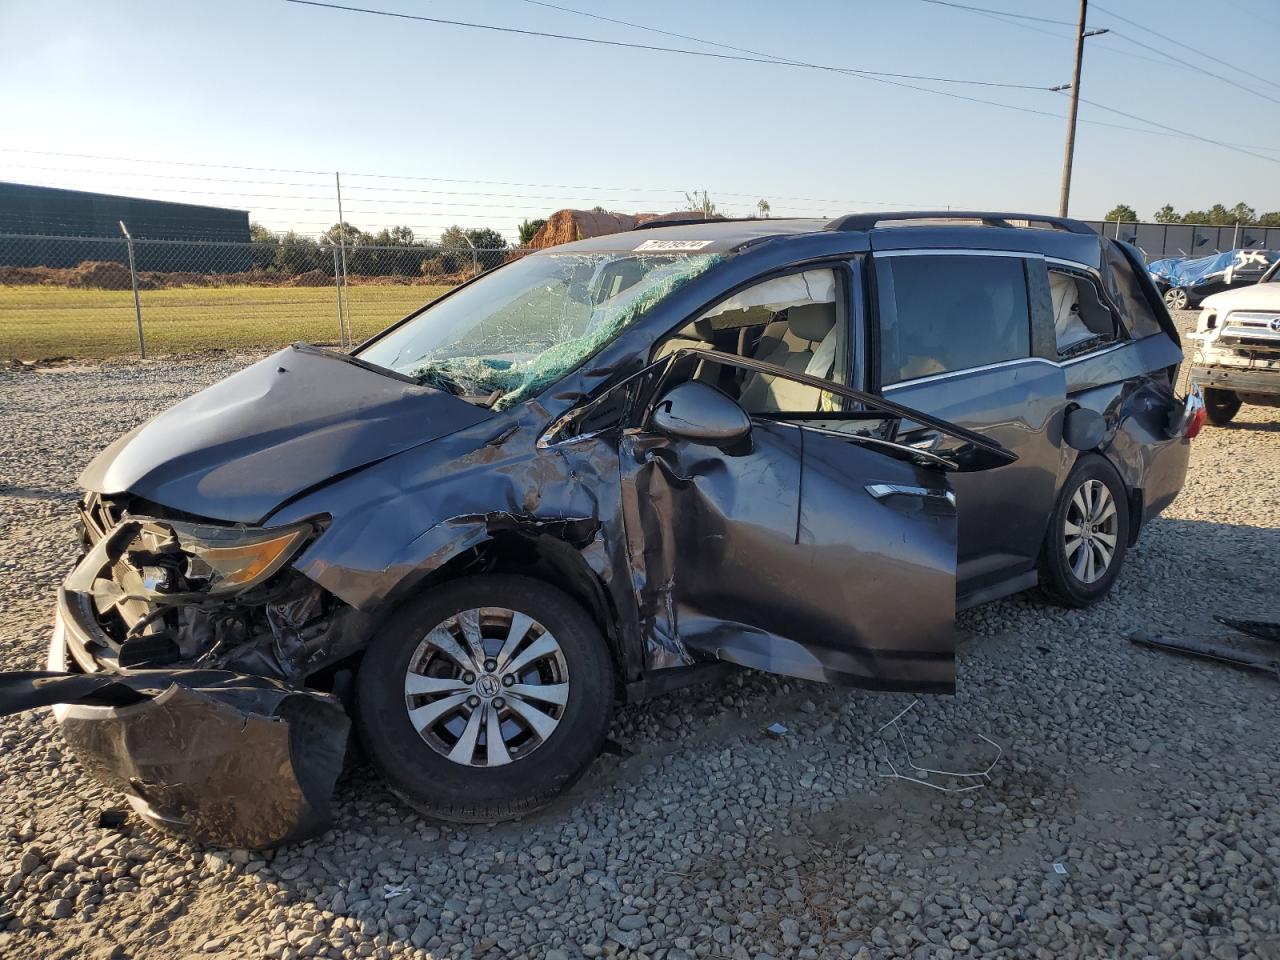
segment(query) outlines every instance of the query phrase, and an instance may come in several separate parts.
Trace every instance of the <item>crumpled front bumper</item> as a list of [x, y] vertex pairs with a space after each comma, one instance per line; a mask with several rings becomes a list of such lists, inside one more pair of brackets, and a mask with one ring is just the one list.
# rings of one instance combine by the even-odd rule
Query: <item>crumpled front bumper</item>
[[216, 670], [170, 669], [85, 673], [84, 652], [95, 645], [95, 626], [76, 621], [74, 597], [61, 590], [48, 662], [49, 674], [0, 675], [0, 714], [50, 704], [64, 739], [88, 773], [104, 785], [124, 793], [135, 810], [152, 825], [203, 844], [253, 848], [276, 846], [324, 831], [330, 823], [330, 798], [344, 761], [350, 723], [336, 697], [263, 678]]

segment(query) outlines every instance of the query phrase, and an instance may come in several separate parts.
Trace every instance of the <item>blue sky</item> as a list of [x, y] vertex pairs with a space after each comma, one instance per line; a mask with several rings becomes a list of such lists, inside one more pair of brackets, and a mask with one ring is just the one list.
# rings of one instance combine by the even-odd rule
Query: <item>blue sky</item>
[[[678, 209], [683, 191], [705, 188], [727, 213], [746, 214], [762, 196], [777, 214], [831, 215], [888, 204], [1056, 211], [1065, 122], [829, 72], [618, 49], [374, 17], [263, 0], [209, 2], [0, 0], [0, 148], [0, 178], [250, 208], [255, 218], [275, 228], [319, 229], [335, 220], [331, 170], [343, 170], [347, 219], [366, 228], [406, 222], [427, 236], [454, 222], [492, 226], [510, 234], [521, 217], [593, 202], [621, 211]], [[1198, 142], [1081, 123], [1078, 136], [1071, 213], [1092, 218], [1125, 201], [1146, 217], [1166, 201], [1183, 210], [1243, 200], [1261, 211], [1280, 207], [1280, 88], [1204, 59], [1095, 9], [1089, 19], [1229, 77], [1249, 90], [1194, 73], [1116, 35], [1087, 40], [1083, 95], [1117, 109], [1269, 155], [1269, 161]], [[1072, 28], [1033, 21], [1012, 22], [915, 0], [793, 0], [789, 3], [559, 0], [563, 5], [810, 63], [1048, 86], [1070, 80]], [[1280, 1], [1107, 0], [1107, 9], [1233, 63], [1255, 65], [1274, 80], [1280, 37]], [[516, 0], [365, 0], [354, 5], [625, 41], [717, 50]], [[1065, 115], [1066, 97], [1047, 92], [920, 83], [929, 87]], [[1069, 22], [1077, 15], [1075, 0], [965, 0], [976, 5]], [[17, 153], [16, 149], [145, 158], [146, 164]], [[163, 160], [307, 171], [288, 173], [170, 165]], [[1081, 119], [1144, 125], [1082, 105]]]

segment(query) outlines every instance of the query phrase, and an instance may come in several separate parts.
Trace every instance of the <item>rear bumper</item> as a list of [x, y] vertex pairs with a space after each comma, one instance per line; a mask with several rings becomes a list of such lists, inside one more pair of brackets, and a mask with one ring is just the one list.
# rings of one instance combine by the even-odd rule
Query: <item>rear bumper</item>
[[[77, 663], [94, 644], [92, 632], [77, 621], [66, 591], [61, 591], [48, 658], [49, 675], [25, 685], [42, 703], [50, 703], [64, 739], [88, 773], [105, 786], [124, 793], [134, 810], [151, 825], [206, 845], [253, 848], [272, 847], [324, 831], [330, 823], [330, 797], [343, 765], [349, 730], [349, 718], [335, 697], [260, 678], [223, 671], [182, 669], [90, 672], [101, 683], [100, 692], [85, 694], [84, 664]], [[74, 702], [55, 702], [60, 695]]]
[[1212, 366], [1198, 365], [1192, 367], [1191, 375], [1192, 381], [1199, 384], [1202, 388], [1231, 390], [1244, 393], [1280, 396], [1280, 370], [1252, 370], [1245, 368], [1240, 369], [1224, 366]]

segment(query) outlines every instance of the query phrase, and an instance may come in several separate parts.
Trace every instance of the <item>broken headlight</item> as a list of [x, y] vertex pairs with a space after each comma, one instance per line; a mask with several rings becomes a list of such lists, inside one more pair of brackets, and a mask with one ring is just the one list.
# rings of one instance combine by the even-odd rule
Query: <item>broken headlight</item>
[[236, 593], [265, 581], [281, 569], [317, 529], [312, 523], [267, 529], [219, 526], [169, 521], [165, 525], [170, 527], [180, 549], [187, 556], [185, 579], [195, 584], [207, 585], [207, 593], [212, 596]]

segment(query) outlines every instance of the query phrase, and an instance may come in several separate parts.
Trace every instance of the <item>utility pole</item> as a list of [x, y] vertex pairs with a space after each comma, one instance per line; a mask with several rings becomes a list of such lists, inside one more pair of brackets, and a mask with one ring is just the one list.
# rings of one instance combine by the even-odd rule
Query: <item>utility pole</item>
[[[1073, 77], [1070, 85], [1071, 97], [1068, 127], [1065, 147], [1059, 207], [1059, 216], [1066, 217], [1068, 213], [1076, 129], [1084, 43], [1086, 37], [1099, 35], [1109, 31], [1102, 29], [1086, 31], [1087, 0], [1080, 0], [1075, 51]], [[1061, 91], [1064, 87], [1051, 88], [1055, 91]]]

